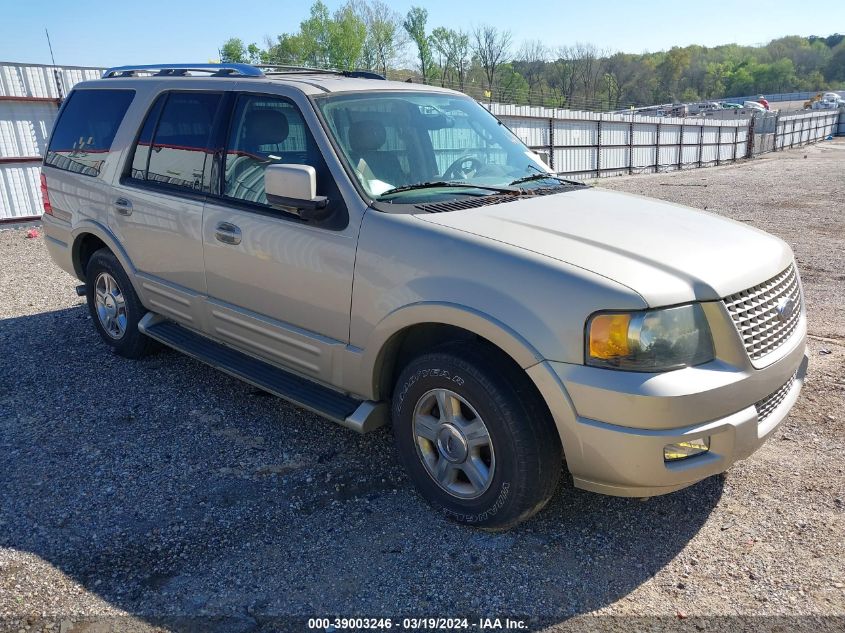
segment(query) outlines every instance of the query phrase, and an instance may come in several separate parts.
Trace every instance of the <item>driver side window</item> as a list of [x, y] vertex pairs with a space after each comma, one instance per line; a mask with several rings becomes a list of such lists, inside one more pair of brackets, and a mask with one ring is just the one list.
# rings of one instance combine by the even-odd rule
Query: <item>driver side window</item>
[[304, 164], [313, 166], [317, 172], [318, 194], [329, 195], [320, 190], [328, 186], [329, 177], [327, 168], [309, 130], [298, 109], [294, 104], [284, 99], [262, 95], [241, 95], [234, 110], [225, 159], [223, 196], [249, 202], [268, 205], [264, 187], [264, 172], [267, 166], [274, 164]]

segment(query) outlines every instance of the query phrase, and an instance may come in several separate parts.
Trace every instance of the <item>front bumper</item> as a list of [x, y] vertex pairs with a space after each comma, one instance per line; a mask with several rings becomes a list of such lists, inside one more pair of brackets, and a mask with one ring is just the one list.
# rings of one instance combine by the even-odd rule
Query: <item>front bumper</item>
[[[785, 418], [796, 401], [804, 382], [808, 363], [805, 339], [806, 326], [803, 321], [786, 354], [764, 369], [740, 368], [718, 361], [703, 366], [658, 374], [638, 374], [553, 362], [541, 363], [528, 370], [549, 405], [561, 436], [568, 467], [578, 488], [618, 496], [646, 497], [672, 492], [724, 471], [759, 448]], [[664, 447], [669, 443], [711, 437], [710, 451], [704, 454], [675, 462], [664, 462]], [[774, 408], [766, 407], [764, 420], [760, 420], [757, 405], [780, 390]]]

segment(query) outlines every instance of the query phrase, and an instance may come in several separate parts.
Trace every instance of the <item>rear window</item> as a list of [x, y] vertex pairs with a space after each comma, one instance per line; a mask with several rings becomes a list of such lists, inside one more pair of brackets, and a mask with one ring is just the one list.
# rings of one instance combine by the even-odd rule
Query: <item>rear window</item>
[[116, 133], [135, 94], [133, 90], [75, 90], [70, 95], [63, 108], [52, 135], [45, 160], [45, 164], [61, 169], [91, 176], [99, 175], [112, 144]]
[[134, 148], [128, 176], [135, 180], [165, 184], [169, 186], [196, 191], [208, 191], [210, 179], [209, 158], [212, 153], [209, 147], [215, 116], [222, 97], [219, 93], [192, 92], [169, 92], [160, 96], [148, 113]]

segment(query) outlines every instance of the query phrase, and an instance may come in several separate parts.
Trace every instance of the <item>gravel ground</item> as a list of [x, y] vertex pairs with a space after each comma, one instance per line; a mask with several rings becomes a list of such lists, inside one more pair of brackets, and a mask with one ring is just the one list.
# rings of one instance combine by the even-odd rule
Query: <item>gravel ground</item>
[[[808, 383], [792, 415], [760, 451], [731, 470], [682, 491], [647, 501], [596, 496], [564, 485], [541, 516], [505, 534], [492, 534], [453, 525], [428, 510], [396, 464], [389, 429], [362, 437], [295, 408], [177, 353], [165, 351], [138, 363], [114, 357], [98, 339], [72, 279], [52, 265], [41, 239], [26, 239], [23, 230], [0, 230], [0, 627], [6, 630], [98, 631], [102, 630], [261, 631], [305, 628], [278, 616], [519, 616], [530, 629], [644, 628], [694, 624], [688, 630], [723, 630], [739, 622], [708, 617], [754, 615], [745, 625], [794, 627], [811, 622], [813, 630], [842, 630], [845, 620], [820, 617], [845, 614], [843, 435], [845, 428], [845, 280], [843, 200], [845, 192], [845, 142], [840, 140], [727, 167], [602, 181], [601, 185], [705, 208], [779, 234], [795, 248], [809, 304], [811, 366]], [[663, 616], [665, 620], [600, 618], [596, 615]], [[776, 620], [763, 616], [820, 616], [816, 619]]]

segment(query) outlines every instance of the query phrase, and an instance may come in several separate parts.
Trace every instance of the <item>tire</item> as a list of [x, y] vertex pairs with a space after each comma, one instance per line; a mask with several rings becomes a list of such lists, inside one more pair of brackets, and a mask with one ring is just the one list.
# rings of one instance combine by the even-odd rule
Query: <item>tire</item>
[[[138, 323], [147, 310], [142, 305], [128, 277], [114, 254], [107, 249], [100, 249], [93, 254], [86, 269], [86, 298], [92, 320], [103, 341], [113, 348], [116, 354], [126, 358], [137, 359], [144, 357], [155, 349], [155, 342], [138, 330]], [[98, 292], [106, 298], [98, 305]]]
[[[392, 406], [393, 428], [400, 462], [419, 491], [433, 507], [454, 521], [493, 530], [508, 529], [544, 508], [556, 489], [563, 465], [561, 444], [551, 416], [527, 376], [498, 350], [477, 344], [461, 342], [448, 344], [416, 358], [403, 369], [394, 388]], [[484, 431], [477, 423], [478, 417], [486, 429], [489, 446], [485, 445]], [[441, 408], [455, 413], [443, 415]]]

